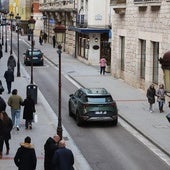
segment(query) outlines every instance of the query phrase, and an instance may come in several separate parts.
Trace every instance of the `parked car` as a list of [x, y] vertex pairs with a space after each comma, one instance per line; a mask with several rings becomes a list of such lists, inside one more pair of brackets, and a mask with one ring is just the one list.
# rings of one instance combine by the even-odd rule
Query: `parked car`
[[68, 102], [69, 110], [69, 116], [74, 116], [76, 120], [78, 126], [81, 126], [84, 122], [89, 121], [113, 121], [113, 125], [115, 125], [116, 127], [118, 120], [118, 111], [116, 103], [113, 99], [110, 93], [104, 88], [80, 88], [73, 94], [71, 94]]
[[34, 48], [33, 51], [33, 59], [32, 56], [32, 50], [30, 47], [29, 50], [28, 48], [24, 54], [23, 53], [24, 57], [24, 64], [27, 65], [31, 65], [31, 57], [32, 59], [33, 65], [39, 65], [43, 66], [44, 64], [44, 57], [43, 59], [44, 56], [41, 50], [37, 49]]

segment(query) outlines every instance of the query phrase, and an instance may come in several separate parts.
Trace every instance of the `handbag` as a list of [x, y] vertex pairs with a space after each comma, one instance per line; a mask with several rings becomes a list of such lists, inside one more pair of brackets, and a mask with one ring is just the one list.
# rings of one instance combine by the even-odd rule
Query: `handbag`
[[4, 92], [4, 89], [1, 83], [0, 85], [0, 93]]
[[34, 112], [33, 121], [35, 123], [39, 122], [38, 121], [38, 115], [35, 113]]

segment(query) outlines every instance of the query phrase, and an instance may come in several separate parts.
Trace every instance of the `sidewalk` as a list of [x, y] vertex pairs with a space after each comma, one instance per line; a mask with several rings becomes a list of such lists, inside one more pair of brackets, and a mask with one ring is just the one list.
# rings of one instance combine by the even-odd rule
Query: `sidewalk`
[[[61, 59], [62, 65], [62, 70], [63, 74], [68, 75], [77, 82], [81, 85], [85, 87], [104, 87], [112, 94], [113, 98], [117, 101], [119, 112], [119, 116], [121, 117], [130, 124], [137, 129], [137, 130], [148, 138], [160, 148], [164, 152], [170, 155], [170, 147], [169, 143], [170, 139], [170, 125], [165, 116], [170, 112], [167, 102], [164, 107], [165, 112], [160, 114], [158, 108], [157, 102], [155, 103], [154, 107], [154, 112], [152, 113], [149, 112], [149, 106], [146, 98], [146, 94], [143, 90], [134, 88], [130, 86], [120, 79], [116, 79], [108, 73], [104, 76], [99, 75], [99, 68], [97, 67], [87, 65], [78, 60], [71, 56], [65, 53], [61, 53], [62, 57]], [[47, 44], [39, 45], [37, 36], [35, 39], [36, 44], [35, 47], [41, 49], [44, 53], [47, 58], [57, 64], [58, 64], [58, 58], [57, 49], [54, 49], [51, 44]]]
[[[34, 144], [37, 158], [37, 166], [36, 170], [43, 170], [44, 168], [44, 143], [46, 142], [47, 138], [51, 136], [52, 137], [56, 132], [57, 125], [58, 120], [56, 115], [49, 105], [44, 97], [38, 89], [38, 102], [36, 105], [36, 112], [38, 115], [38, 123], [33, 123], [33, 129], [31, 130], [25, 130], [25, 125], [24, 127], [25, 122], [22, 118], [23, 109], [22, 107], [21, 116], [21, 124], [20, 131], [16, 131], [16, 129], [13, 129], [11, 133], [12, 139], [11, 137], [10, 144], [10, 150], [9, 155], [5, 155], [6, 149], [4, 144], [3, 157], [3, 158], [0, 162], [0, 170], [6, 169], [8, 170], [12, 170], [17, 169], [17, 168], [14, 163], [13, 159], [17, 150], [20, 145], [20, 143], [24, 141], [25, 136], [30, 136], [32, 139], [32, 143]], [[90, 168], [87, 162], [84, 158], [67, 132], [63, 126], [63, 138], [65, 138], [68, 149], [69, 148], [73, 151], [75, 158], [75, 165], [74, 163], [75, 170], [90, 170]], [[16, 75], [17, 68], [15, 68], [15, 80], [13, 84], [12, 85], [12, 89], [16, 88], [17, 90], [18, 88], [18, 93], [24, 100], [26, 96], [26, 88], [27, 86], [30, 82], [30, 77], [22, 65], [21, 66], [21, 77], [16, 77], [17, 73]], [[5, 71], [7, 68], [7, 60], [9, 56], [9, 50], [8, 53], [3, 53], [4, 55], [2, 59], [0, 61], [0, 80], [2, 80], [3, 85], [5, 89], [5, 90], [2, 95], [3, 98], [7, 101], [9, 97], [9, 95], [7, 92], [6, 84], [5, 80], [3, 76]], [[8, 105], [6, 110], [9, 116], [11, 117], [10, 107]], [[3, 51], [5, 47], [3, 45]], [[16, 58], [15, 54], [14, 55]]]

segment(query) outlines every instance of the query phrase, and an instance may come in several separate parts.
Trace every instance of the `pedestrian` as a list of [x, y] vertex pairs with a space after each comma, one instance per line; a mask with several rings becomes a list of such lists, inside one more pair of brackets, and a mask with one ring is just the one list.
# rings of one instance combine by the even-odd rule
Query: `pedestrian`
[[39, 42], [41, 46], [43, 42], [43, 40], [41, 34], [39, 37]]
[[23, 101], [22, 97], [18, 95], [18, 91], [19, 90], [15, 89], [12, 91], [12, 95], [11, 95], [8, 100], [8, 104], [11, 108], [11, 114], [13, 125], [13, 126], [17, 128], [17, 131], [19, 131], [20, 119], [21, 105], [23, 102]]
[[0, 43], [0, 60], [3, 56], [2, 45]]
[[0, 114], [0, 159], [2, 159], [3, 153], [3, 145], [4, 141], [3, 134], [4, 134], [3, 127], [3, 115], [1, 111]]
[[1, 112], [6, 110], [6, 103], [4, 99], [0, 96], [0, 114]]
[[33, 98], [32, 100], [31, 95], [27, 95], [27, 97], [23, 102], [21, 105], [24, 106], [23, 113], [23, 119], [25, 119], [25, 129], [32, 129], [33, 114], [35, 112], [36, 112], [35, 108], [35, 104]]
[[106, 75], [105, 74], [105, 70], [107, 62], [104, 56], [102, 59], [101, 57], [99, 64], [100, 62], [100, 74]]
[[11, 138], [11, 132], [13, 125], [12, 120], [11, 119], [5, 111], [2, 112], [3, 116], [3, 127], [4, 131], [3, 132], [3, 137], [6, 147], [6, 155], [10, 154], [9, 153], [10, 148], [9, 145], [9, 141]]
[[159, 87], [156, 92], [157, 97], [158, 105], [160, 112], [160, 113], [164, 112], [163, 108], [165, 101], [165, 93], [166, 95], [165, 89], [163, 84], [160, 84]]
[[15, 165], [18, 167], [18, 170], [35, 170], [36, 168], [37, 161], [36, 154], [34, 147], [31, 143], [31, 138], [28, 136], [27, 136], [24, 141], [24, 143], [21, 143], [19, 148], [18, 149], [14, 158]]
[[47, 39], [47, 35], [44, 31], [43, 36], [44, 43], [46, 43]]
[[155, 102], [156, 91], [154, 85], [155, 84], [151, 84], [149, 88], [147, 90], [147, 94], [146, 95], [148, 99], [149, 107], [149, 111], [152, 112], [153, 112], [153, 105]]
[[12, 82], [14, 82], [14, 73], [11, 68], [12, 67], [7, 67], [9, 68], [5, 71], [4, 76], [4, 77], [6, 81], [8, 92], [9, 95], [11, 92]]
[[14, 70], [16, 66], [16, 61], [13, 55], [10, 55], [7, 62], [7, 67], [9, 68], [10, 67], [14, 73]]
[[52, 160], [54, 153], [58, 148], [58, 143], [60, 140], [59, 134], [58, 136], [57, 134], [52, 137], [49, 137], [46, 142], [44, 146], [45, 155], [44, 156], [44, 170], [52, 170], [51, 164], [52, 166]]
[[56, 44], [56, 38], [54, 34], [52, 38], [53, 42], [53, 48], [55, 48]]
[[52, 161], [52, 168], [53, 166], [52, 170], [74, 170], [74, 166], [73, 168], [74, 162], [74, 157], [72, 151], [70, 149], [66, 148], [66, 144], [64, 140], [61, 140], [59, 143], [59, 148], [55, 151]]

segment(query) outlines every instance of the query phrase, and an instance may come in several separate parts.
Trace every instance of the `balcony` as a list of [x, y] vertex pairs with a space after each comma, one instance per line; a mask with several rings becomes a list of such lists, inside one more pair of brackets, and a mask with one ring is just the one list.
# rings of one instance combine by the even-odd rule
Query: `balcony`
[[134, 4], [138, 6], [140, 10], [141, 9], [146, 9], [148, 5], [151, 6], [151, 10], [154, 11], [156, 11], [160, 9], [161, 4], [161, 0], [134, 0]]
[[58, 1], [56, 2], [50, 2], [44, 3], [40, 3], [39, 9], [41, 12], [46, 11], [69, 11], [67, 12], [72, 11], [76, 11], [76, 5], [78, 5], [73, 2], [67, 1]]
[[113, 4], [113, 6], [122, 4], [126, 4], [126, 0], [111, 0], [110, 3], [111, 7]]

